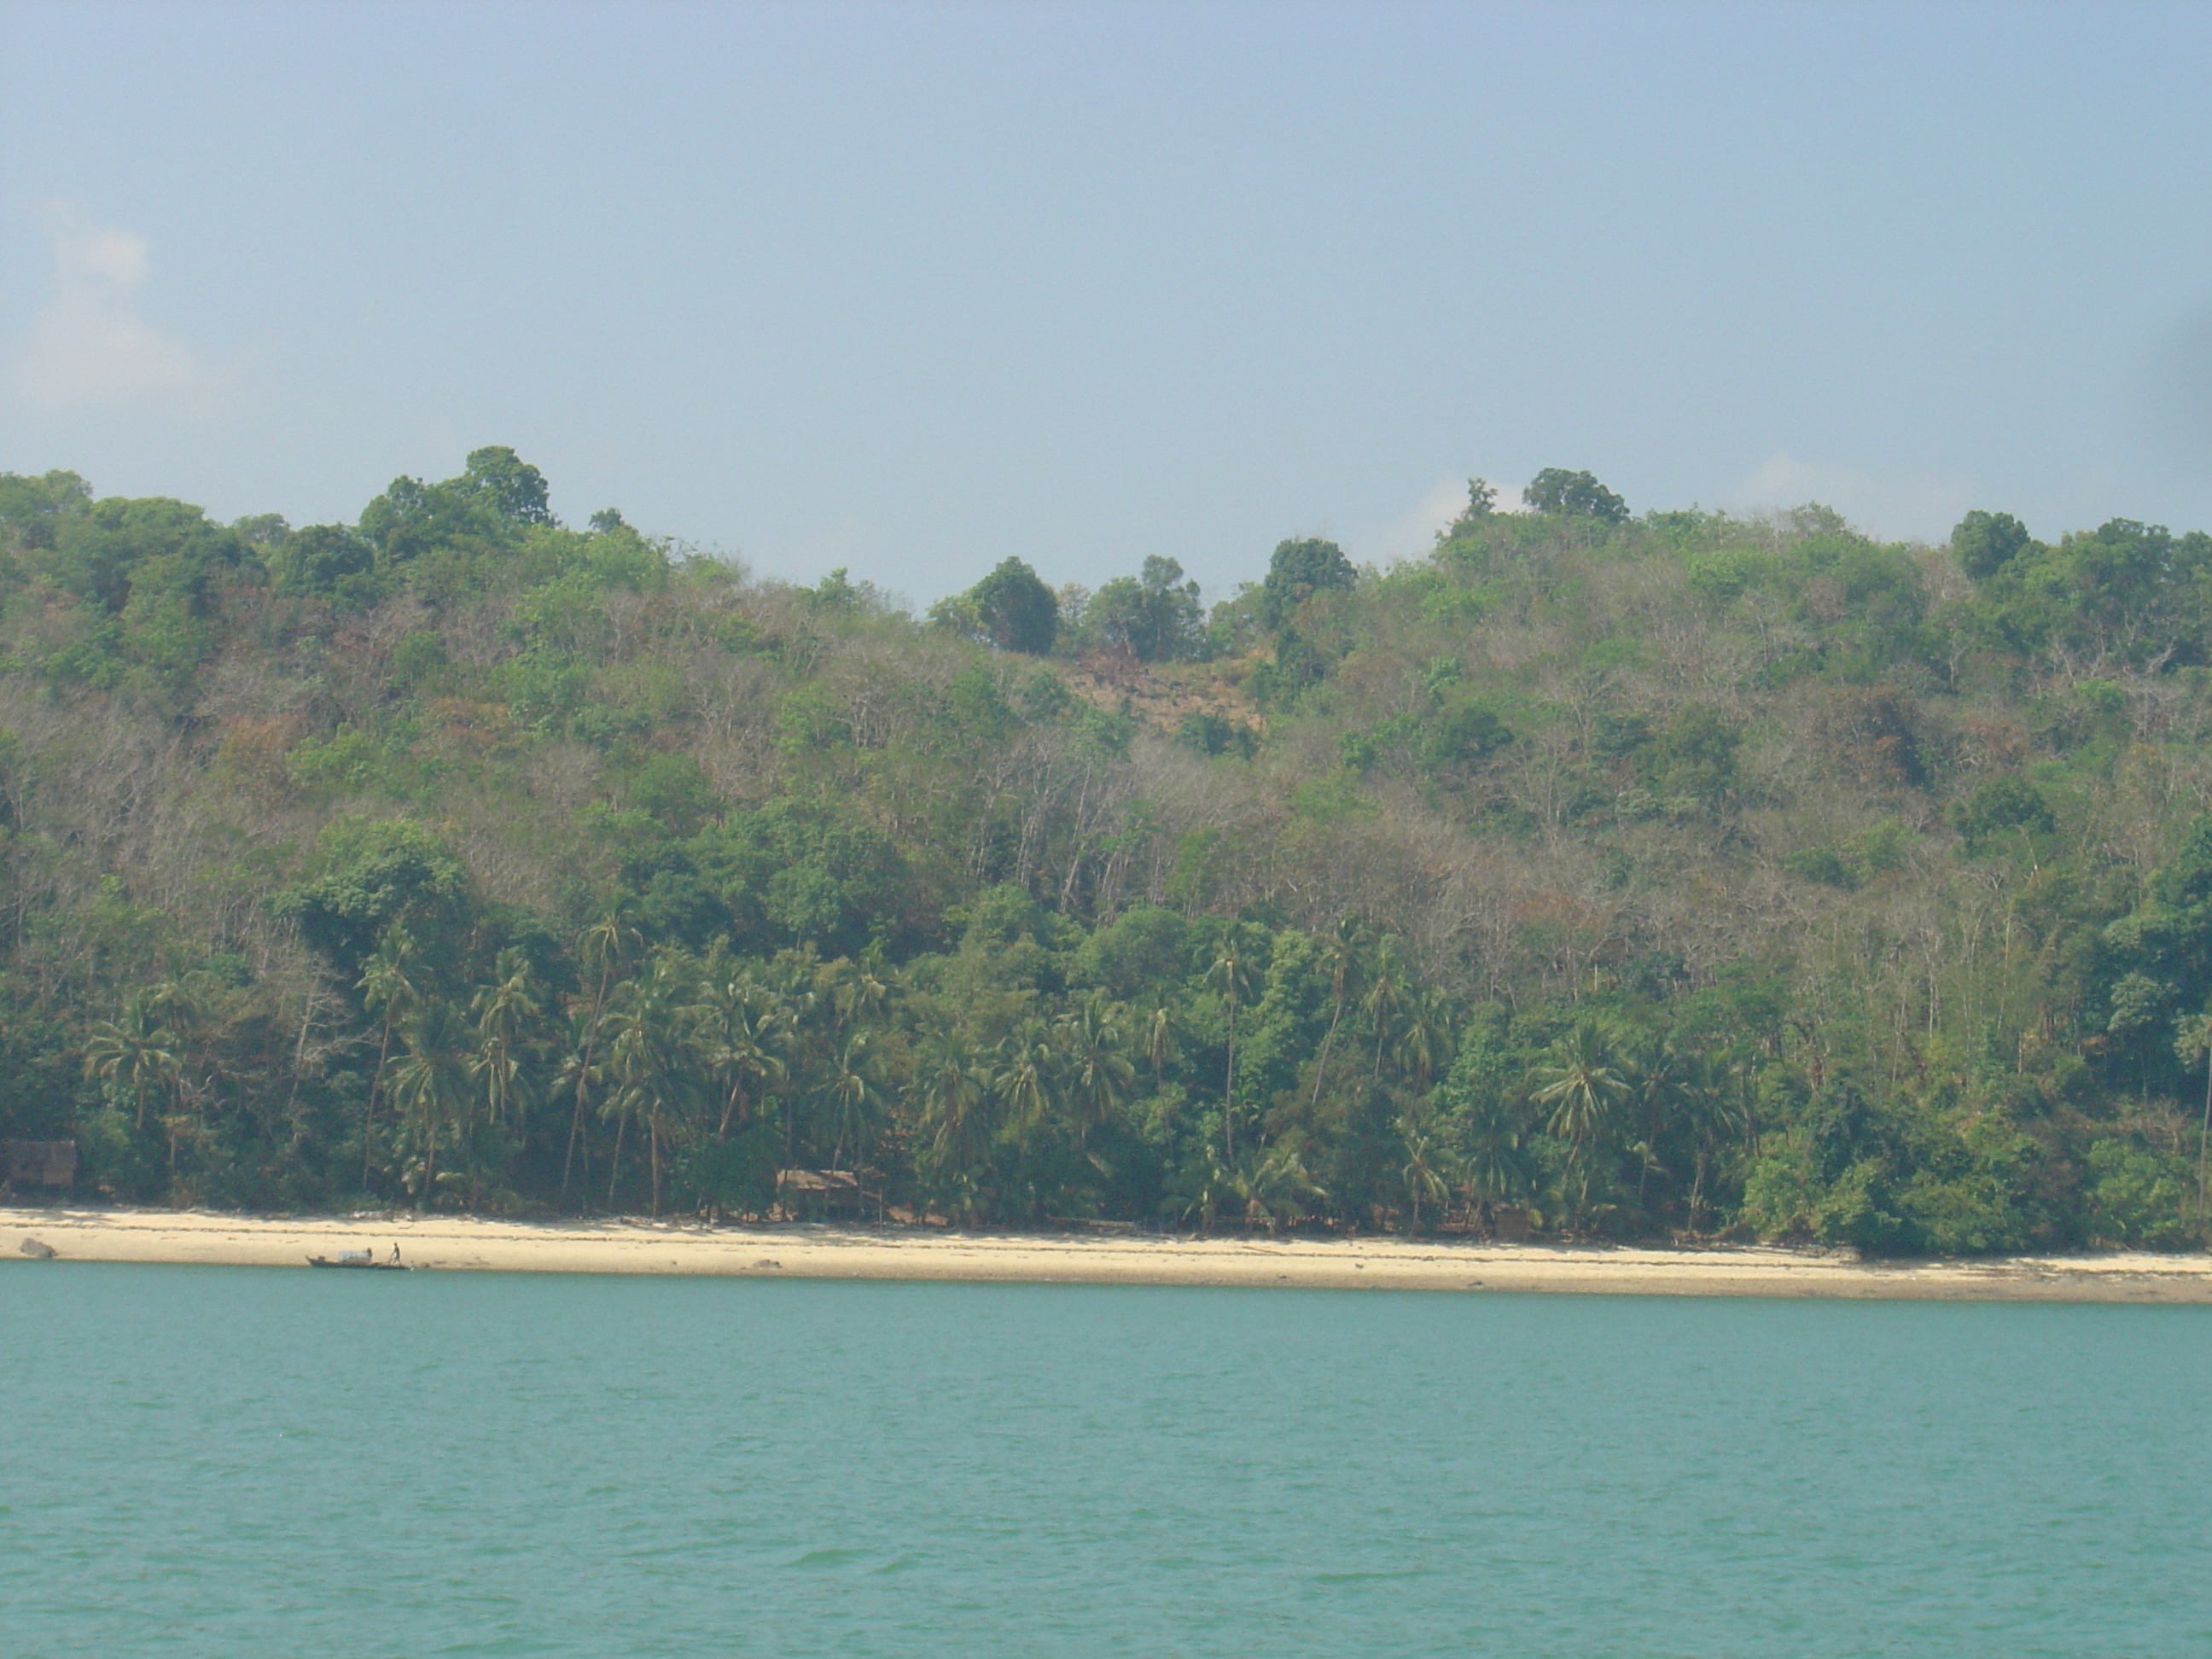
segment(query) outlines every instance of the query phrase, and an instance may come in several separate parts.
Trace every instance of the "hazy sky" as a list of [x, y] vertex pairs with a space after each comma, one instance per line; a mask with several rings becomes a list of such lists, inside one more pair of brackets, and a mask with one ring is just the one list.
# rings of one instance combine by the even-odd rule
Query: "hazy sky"
[[1877, 533], [1940, 539], [1967, 506], [2009, 508], [2045, 537], [2116, 515], [2212, 526], [2212, 8], [2177, 6], [1253, 5], [34, 5], [0, 0], [0, 471], [78, 470], [104, 492], [180, 495], [218, 514], [349, 520], [396, 473], [447, 477], [475, 445], [507, 442], [543, 468], [572, 522], [612, 503], [636, 523], [806, 580], [836, 564], [925, 601], [1018, 553], [1053, 581], [1097, 582], [1167, 553], [1218, 590], [1260, 573], [1277, 538], [1321, 532], [1378, 562], [1419, 550], [1477, 473], [1517, 486], [1544, 465], [1590, 468], [1638, 507], [1830, 502]]

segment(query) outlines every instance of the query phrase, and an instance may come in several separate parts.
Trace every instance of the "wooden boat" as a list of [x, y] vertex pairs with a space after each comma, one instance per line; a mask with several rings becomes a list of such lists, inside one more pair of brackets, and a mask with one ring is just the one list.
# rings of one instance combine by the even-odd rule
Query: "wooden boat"
[[380, 1261], [369, 1251], [341, 1251], [335, 1260], [319, 1255], [310, 1255], [307, 1259], [311, 1267], [383, 1271], [409, 1271], [408, 1265], [396, 1261]]

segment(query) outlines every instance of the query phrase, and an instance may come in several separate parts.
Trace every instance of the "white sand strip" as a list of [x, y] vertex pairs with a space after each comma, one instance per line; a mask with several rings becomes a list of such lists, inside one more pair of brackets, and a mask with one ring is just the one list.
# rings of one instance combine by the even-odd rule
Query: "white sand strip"
[[1764, 1248], [1674, 1249], [1360, 1239], [971, 1234], [919, 1228], [716, 1227], [629, 1219], [603, 1223], [526, 1223], [450, 1217], [260, 1218], [176, 1212], [0, 1209], [0, 1261], [33, 1267], [46, 1257], [21, 1248], [27, 1239], [70, 1261], [305, 1267], [307, 1256], [367, 1249], [423, 1269], [726, 1275], [770, 1277], [1694, 1295], [2212, 1304], [2212, 1256], [2115, 1253], [2047, 1258], [1865, 1263], [1842, 1254]]

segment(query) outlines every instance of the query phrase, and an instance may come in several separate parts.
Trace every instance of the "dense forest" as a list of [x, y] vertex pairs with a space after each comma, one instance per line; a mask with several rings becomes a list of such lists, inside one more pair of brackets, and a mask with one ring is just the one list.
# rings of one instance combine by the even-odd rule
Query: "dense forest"
[[2212, 538], [2123, 520], [2043, 543], [2006, 514], [1972, 513], [1944, 547], [1876, 543], [1818, 506], [1753, 520], [1694, 510], [1637, 514], [1589, 474], [1547, 470], [1510, 514], [1481, 481], [1427, 557], [1364, 570], [1327, 540], [1288, 539], [1210, 610], [1173, 561], [1056, 592], [1020, 559], [923, 613], [842, 573], [798, 587], [638, 533], [614, 510], [564, 527], [535, 468], [490, 447], [444, 483], [398, 478], [349, 525], [219, 524], [179, 501], [99, 498], [74, 474], [0, 477], [0, 1135], [77, 1140], [80, 1198], [261, 1208], [878, 1215], [962, 1224], [1491, 1231], [1809, 1240], [1893, 1253], [2203, 1243], [2212, 1054]]

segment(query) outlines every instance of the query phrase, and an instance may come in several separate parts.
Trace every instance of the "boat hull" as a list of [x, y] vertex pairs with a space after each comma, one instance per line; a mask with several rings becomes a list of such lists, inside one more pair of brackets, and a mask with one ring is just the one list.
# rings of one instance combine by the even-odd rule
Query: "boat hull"
[[409, 1264], [382, 1261], [333, 1260], [320, 1256], [310, 1256], [306, 1259], [311, 1267], [360, 1271], [410, 1271]]

